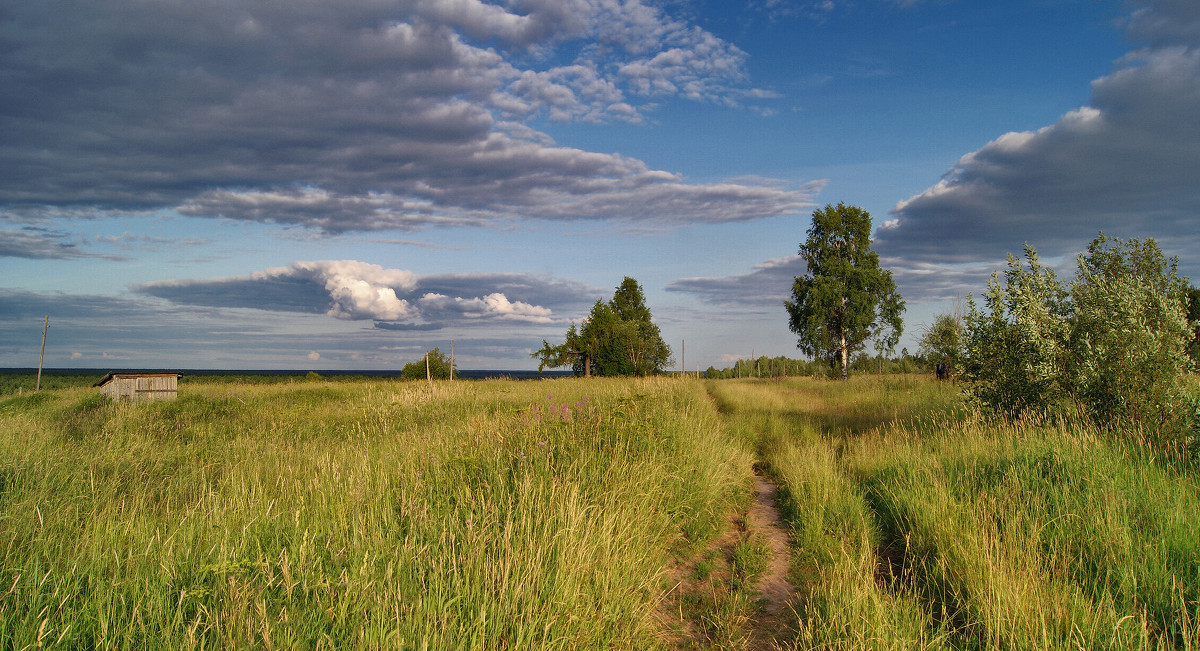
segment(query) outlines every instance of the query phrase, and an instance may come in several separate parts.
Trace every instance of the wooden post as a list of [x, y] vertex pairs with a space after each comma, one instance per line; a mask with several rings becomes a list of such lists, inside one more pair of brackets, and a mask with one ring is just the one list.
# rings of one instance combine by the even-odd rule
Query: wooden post
[[455, 340], [451, 339], [450, 356], [450, 380], [453, 381], [454, 377], [454, 341]]
[[48, 330], [48, 315], [46, 315], [44, 323], [43, 332], [37, 377], [36, 382], [35, 391], [40, 391], [40, 380], [42, 372], [47, 328]]
[[686, 340], [681, 338], [681, 377], [686, 375]]
[[425, 354], [425, 363], [427, 375], [427, 381], [432, 385], [432, 381], [430, 369], [429, 355], [427, 351]]

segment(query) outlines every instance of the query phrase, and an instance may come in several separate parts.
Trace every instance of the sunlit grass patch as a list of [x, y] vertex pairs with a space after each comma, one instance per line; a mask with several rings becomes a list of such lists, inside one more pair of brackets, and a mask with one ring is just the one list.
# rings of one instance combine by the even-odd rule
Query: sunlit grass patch
[[194, 647], [493, 648], [513, 647], [568, 648], [647, 647], [661, 643], [655, 612], [665, 591], [664, 574], [676, 555], [703, 545], [735, 503], [744, 499], [750, 458], [727, 438], [699, 383], [662, 380], [444, 383], [328, 382], [286, 383], [191, 382], [176, 401], [144, 404], [108, 403], [82, 388], [0, 403], [0, 596], [0, 638], [17, 647], [57, 641], [70, 646]]
[[[755, 423], [761, 462], [780, 481], [783, 512], [795, 539], [793, 577], [802, 593], [797, 648], [1196, 648], [1200, 593], [1200, 495], [1192, 464], [1155, 454], [1137, 438], [1065, 421], [992, 422], [960, 409], [949, 385], [912, 385], [864, 381], [857, 391], [839, 383], [816, 383], [803, 389], [818, 394], [821, 407], [805, 417], [778, 403], [781, 388], [766, 384], [738, 388], [745, 396], [729, 414], [740, 422]], [[755, 400], [753, 389], [770, 395]], [[728, 389], [709, 386], [719, 396]]]

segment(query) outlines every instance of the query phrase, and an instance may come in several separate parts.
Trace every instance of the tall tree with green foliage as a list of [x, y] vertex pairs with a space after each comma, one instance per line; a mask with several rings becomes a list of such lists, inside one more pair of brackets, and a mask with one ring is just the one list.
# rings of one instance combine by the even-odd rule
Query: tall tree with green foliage
[[625, 277], [608, 303], [597, 300], [588, 316], [578, 328], [573, 324], [569, 327], [563, 344], [555, 346], [543, 340], [543, 347], [530, 355], [539, 361], [539, 370], [571, 365], [577, 375], [622, 376], [634, 375], [643, 376], [659, 373], [671, 363], [671, 349], [662, 339], [658, 326], [653, 323], [651, 313], [646, 304], [642, 288], [634, 278]]
[[902, 316], [905, 304], [898, 292], [890, 271], [879, 268], [879, 257], [870, 247], [871, 218], [869, 213], [860, 208], [839, 203], [836, 207], [828, 205], [812, 214], [812, 225], [799, 252], [807, 262], [808, 275], [795, 278], [791, 300], [785, 303], [789, 318], [789, 327], [798, 337], [798, 348], [806, 355], [840, 361], [843, 382], [847, 379], [851, 353], [863, 348], [868, 339], [883, 342], [890, 351], [903, 333]]

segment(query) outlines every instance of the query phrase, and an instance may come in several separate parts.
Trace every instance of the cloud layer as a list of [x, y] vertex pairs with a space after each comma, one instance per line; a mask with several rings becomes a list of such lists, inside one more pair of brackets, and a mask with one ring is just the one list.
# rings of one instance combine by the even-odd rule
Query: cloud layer
[[26, 223], [48, 216], [100, 216], [116, 211], [176, 210], [188, 215], [302, 226], [330, 232], [418, 229], [432, 225], [475, 226], [517, 218], [652, 220], [671, 224], [741, 220], [793, 212], [809, 203], [814, 186], [695, 184], [631, 158], [559, 146], [531, 125], [541, 121], [639, 121], [670, 97], [739, 107], [772, 95], [747, 85], [744, 51], [641, 0], [526, 0], [499, 5], [473, 0], [375, 0], [149, 3], [127, 0], [83, 5], [65, 0], [0, 0], [0, 83], [5, 87], [0, 123], [7, 144], [0, 152], [0, 219]]
[[459, 327], [503, 322], [543, 324], [555, 323], [555, 308], [579, 309], [602, 293], [575, 281], [545, 278], [527, 274], [459, 274], [419, 276], [409, 271], [351, 260], [328, 260], [296, 263], [243, 276], [212, 279], [158, 281], [135, 286], [135, 293], [162, 298], [179, 305], [323, 314], [344, 320], [375, 320], [382, 329], [403, 330], [433, 330], [452, 324]]
[[755, 266], [751, 272], [722, 277], [695, 277], [676, 280], [666, 286], [666, 291], [692, 294], [706, 304], [778, 309], [782, 314], [783, 302], [790, 298], [795, 278], [807, 274], [806, 261], [798, 255], [785, 258], [772, 259]]
[[0, 257], [15, 257], [31, 259], [48, 259], [58, 260], [82, 258], [122, 259], [117, 256], [90, 253], [80, 248], [68, 233], [37, 226], [25, 226], [19, 229], [0, 229]]
[[[794, 280], [808, 273], [807, 264], [800, 255], [785, 258], [771, 259], [754, 266], [750, 272], [721, 277], [695, 277], [675, 280], [666, 286], [666, 291], [690, 294], [707, 305], [736, 307], [740, 309], [760, 310], [765, 313], [783, 315], [783, 302], [790, 299]], [[1003, 259], [978, 261], [970, 264], [943, 265], [891, 258], [881, 258], [880, 266], [891, 271], [899, 289], [910, 305], [957, 300], [982, 289], [991, 273], [1003, 264]]]
[[1200, 249], [1200, 81], [1200, 3], [1181, 0], [1143, 1], [1126, 26], [1131, 37], [1147, 44], [1119, 60], [1112, 73], [1093, 82], [1091, 103], [1065, 115], [1056, 123], [1036, 131], [1007, 133], [964, 157], [936, 185], [894, 206], [895, 227], [879, 231], [879, 248], [888, 255], [937, 263], [956, 263], [1002, 258], [1006, 252], [1020, 253], [1024, 241], [1035, 245], [1044, 256], [1074, 253], [1101, 230], [1123, 237], [1154, 237], [1173, 240], [1176, 254]]

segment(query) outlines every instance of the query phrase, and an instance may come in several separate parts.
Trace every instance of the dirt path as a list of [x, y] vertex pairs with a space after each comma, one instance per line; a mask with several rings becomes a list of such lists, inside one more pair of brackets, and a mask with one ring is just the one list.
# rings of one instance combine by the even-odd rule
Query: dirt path
[[756, 473], [756, 497], [746, 517], [748, 529], [761, 539], [771, 551], [771, 561], [757, 583], [756, 588], [764, 601], [763, 612], [756, 619], [752, 637], [752, 648], [766, 650], [775, 649], [774, 636], [789, 630], [794, 623], [793, 603], [795, 596], [795, 589], [787, 580], [790, 556], [789, 537], [782, 524], [776, 504], [777, 487]]
[[[790, 556], [790, 540], [776, 507], [777, 487], [758, 473], [756, 467], [754, 500], [745, 513], [731, 513], [727, 529], [701, 550], [672, 569], [672, 580], [674, 586], [658, 615], [664, 627], [664, 638], [668, 645], [681, 650], [695, 650], [715, 648], [772, 651], [785, 647], [795, 624], [794, 606], [797, 593], [787, 579]], [[758, 548], [766, 547], [770, 557], [766, 567], [753, 586], [737, 587], [733, 560], [737, 546], [748, 539]]]

